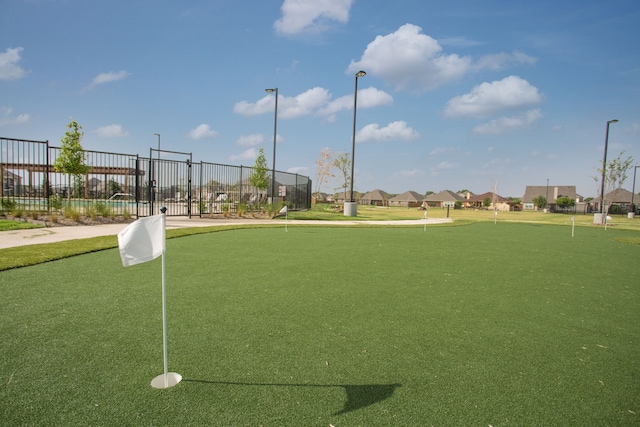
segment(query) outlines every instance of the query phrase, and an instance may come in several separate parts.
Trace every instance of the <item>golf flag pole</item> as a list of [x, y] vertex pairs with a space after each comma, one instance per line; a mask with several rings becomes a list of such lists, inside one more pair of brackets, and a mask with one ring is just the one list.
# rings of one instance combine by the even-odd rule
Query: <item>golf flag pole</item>
[[162, 298], [162, 311], [163, 333], [163, 355], [164, 373], [155, 377], [151, 382], [151, 386], [158, 389], [162, 389], [171, 387], [179, 383], [182, 378], [180, 374], [168, 372], [167, 327], [166, 304], [166, 261], [165, 257], [166, 249], [166, 207], [161, 207], [162, 217]]
[[427, 211], [425, 208], [424, 215], [424, 220], [425, 218], [424, 226], [424, 230], [426, 233], [427, 217]]
[[572, 237], [574, 237], [575, 221], [575, 216], [573, 216], [572, 219]]
[[176, 373], [168, 372], [167, 340], [166, 305], [166, 265], [165, 261], [166, 243], [166, 207], [161, 207], [162, 215], [155, 215], [139, 219], [129, 225], [118, 234], [118, 246], [123, 266], [126, 267], [150, 261], [162, 255], [162, 305], [164, 373], [154, 378], [151, 382], [151, 386], [159, 389], [171, 387], [179, 383], [183, 377]]

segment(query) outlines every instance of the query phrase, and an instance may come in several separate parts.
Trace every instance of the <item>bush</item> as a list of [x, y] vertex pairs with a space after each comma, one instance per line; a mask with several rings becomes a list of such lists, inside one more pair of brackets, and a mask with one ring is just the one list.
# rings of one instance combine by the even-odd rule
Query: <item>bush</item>
[[64, 212], [65, 216], [72, 220], [76, 222], [80, 220], [81, 215], [79, 211], [70, 206], [66, 207]]
[[95, 206], [96, 205], [90, 204], [92, 205], [88, 205], [85, 209], [85, 215], [92, 219], [95, 219], [97, 216], [97, 210]]
[[1, 200], [0, 198], [1, 203], [1, 207], [3, 211], [12, 211], [16, 209], [17, 205], [17, 204], [14, 200], [7, 198], [2, 198]]
[[98, 215], [105, 217], [109, 217], [112, 215], [111, 210], [106, 204], [102, 202], [99, 202], [95, 204], [95, 208]]
[[123, 217], [126, 221], [127, 220], [131, 219], [132, 216], [130, 212], [125, 208], [123, 213]]
[[237, 212], [239, 216], [243, 216], [247, 213], [248, 209], [248, 205], [245, 203], [239, 203], [237, 206]]
[[51, 209], [53, 209], [57, 211], [61, 210], [63, 206], [62, 199], [59, 195], [53, 195], [49, 197], [49, 201]]

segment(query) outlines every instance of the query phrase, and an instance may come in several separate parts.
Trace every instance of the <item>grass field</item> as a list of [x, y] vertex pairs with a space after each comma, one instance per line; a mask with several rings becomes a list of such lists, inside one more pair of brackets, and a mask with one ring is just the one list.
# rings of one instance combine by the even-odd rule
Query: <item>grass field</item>
[[115, 248], [38, 265], [0, 272], [0, 340], [0, 402], [2, 425], [130, 425], [371, 426], [638, 425], [640, 382], [640, 295], [639, 272], [640, 235], [633, 231], [582, 226], [572, 239], [570, 226], [484, 222], [460, 227], [367, 228], [301, 227], [230, 230], [171, 239], [167, 242], [169, 367], [184, 377], [183, 382], [168, 390], [151, 389], [148, 382], [162, 371], [160, 260], [123, 269]]

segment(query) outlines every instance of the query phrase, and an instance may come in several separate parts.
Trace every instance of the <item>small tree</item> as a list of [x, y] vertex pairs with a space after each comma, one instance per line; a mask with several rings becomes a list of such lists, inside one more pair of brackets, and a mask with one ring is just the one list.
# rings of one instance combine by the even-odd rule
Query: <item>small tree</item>
[[483, 205], [486, 209], [487, 208], [491, 205], [491, 198], [487, 197], [486, 196], [483, 200]]
[[70, 199], [72, 186], [71, 179], [74, 178], [77, 188], [81, 187], [80, 182], [83, 176], [89, 171], [89, 167], [85, 163], [85, 156], [84, 151], [81, 145], [81, 140], [84, 134], [82, 131], [82, 126], [72, 119], [66, 126], [69, 130], [65, 134], [61, 140], [61, 149], [54, 163], [54, 167], [58, 172], [67, 174], [69, 178], [68, 189], [68, 199]]
[[575, 200], [566, 196], [561, 196], [563, 197], [558, 197], [556, 200], [556, 205], [563, 210], [575, 206]]
[[[600, 184], [604, 191], [601, 195], [602, 224], [606, 223], [606, 214], [608, 211], [608, 206], [615, 201], [617, 195], [628, 176], [628, 172], [632, 168], [633, 160], [632, 155], [626, 158], [622, 158], [625, 152], [623, 150], [616, 158], [605, 164], [603, 164], [603, 168], [597, 169], [598, 176], [593, 177], [596, 184]], [[604, 169], [604, 187], [600, 181]]]
[[[257, 189], [262, 192], [266, 192], [269, 186], [269, 170], [267, 164], [266, 158], [264, 154], [264, 149], [260, 148], [256, 161], [249, 179], [250, 184]], [[260, 198], [258, 198], [258, 206], [260, 206]]]
[[541, 209], [545, 208], [547, 204], [547, 198], [541, 195], [536, 197], [533, 200], [534, 205], [539, 209]]
[[348, 153], [340, 153], [334, 158], [333, 162], [333, 166], [338, 169], [341, 173], [342, 179], [342, 185], [336, 189], [344, 189], [345, 201], [347, 200], [347, 189], [349, 186], [351, 181], [350, 172], [351, 162]]
[[324, 148], [320, 153], [320, 157], [316, 161], [316, 169], [317, 173], [316, 188], [315, 195], [316, 193], [316, 198], [319, 198], [322, 188], [323, 184], [327, 183], [328, 179], [335, 176], [331, 173], [333, 166], [332, 155], [329, 148]]

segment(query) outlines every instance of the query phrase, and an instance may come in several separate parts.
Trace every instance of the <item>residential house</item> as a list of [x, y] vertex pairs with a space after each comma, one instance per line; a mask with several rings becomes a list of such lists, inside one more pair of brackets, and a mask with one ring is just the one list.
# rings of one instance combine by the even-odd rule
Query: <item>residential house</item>
[[423, 199], [423, 206], [430, 208], [438, 207], [442, 208], [449, 207], [455, 207], [456, 202], [462, 202], [465, 198], [456, 193], [449, 190], [444, 190], [436, 194], [436, 193], [431, 194]]
[[389, 200], [389, 206], [406, 206], [407, 208], [414, 207], [418, 207], [422, 206], [424, 196], [414, 191], [407, 191], [403, 193], [390, 199]]
[[[609, 206], [608, 212], [612, 212], [612, 206], [618, 206], [621, 212], [630, 212], [632, 203], [636, 205], [640, 202], [640, 193], [633, 195], [633, 193], [623, 188], [619, 188], [610, 192], [605, 195], [605, 202], [607, 206]], [[599, 196], [591, 201], [592, 204], [596, 212], [600, 212], [601, 197]]]
[[[507, 199], [499, 195], [495, 194], [491, 192], [486, 193], [472, 196], [462, 202], [465, 208], [481, 209], [485, 209], [503, 211], [508, 211], [513, 210], [514, 204]], [[488, 206], [484, 206], [485, 199], [488, 199], [490, 202]]]
[[391, 197], [391, 195], [379, 189], [375, 189], [375, 190], [368, 192], [363, 196], [359, 200], [359, 204], [363, 205], [384, 206], [388, 206], [388, 201]]
[[547, 201], [548, 208], [552, 210], [554, 209], [556, 200], [560, 197], [568, 197], [575, 200], [578, 204], [580, 200], [576, 192], [576, 186], [526, 186], [525, 193], [522, 198], [523, 210], [537, 210], [533, 200], [540, 196], [544, 197]]
[[2, 188], [0, 196], [17, 196], [21, 195], [22, 183], [22, 178], [18, 175], [7, 170], [3, 170], [2, 175]]

